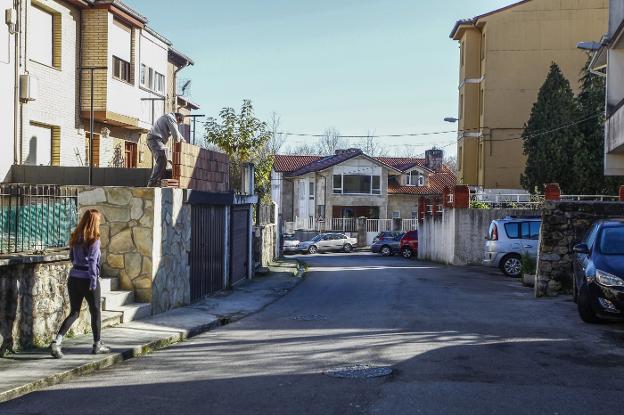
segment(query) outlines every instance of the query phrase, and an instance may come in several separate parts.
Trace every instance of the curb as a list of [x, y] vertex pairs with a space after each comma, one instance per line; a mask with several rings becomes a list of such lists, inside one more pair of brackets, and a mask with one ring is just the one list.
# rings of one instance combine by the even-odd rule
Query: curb
[[29, 383], [0, 393], [0, 404], [48, 387], [63, 383], [80, 376], [87, 375], [133, 358], [139, 357], [184, 341], [209, 331], [238, 321], [261, 311], [290, 292], [301, 283], [305, 270], [301, 263], [298, 263], [295, 277], [299, 280], [289, 291], [269, 302], [256, 311], [242, 315], [233, 314], [229, 316], [220, 317], [212, 322], [181, 331], [168, 337], [155, 340], [148, 343], [104, 356], [100, 359], [95, 360], [63, 372], [50, 375]]

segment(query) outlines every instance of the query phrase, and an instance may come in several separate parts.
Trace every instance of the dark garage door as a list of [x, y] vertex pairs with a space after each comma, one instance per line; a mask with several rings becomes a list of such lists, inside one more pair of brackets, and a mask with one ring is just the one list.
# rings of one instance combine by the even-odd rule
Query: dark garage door
[[191, 301], [197, 300], [206, 295], [222, 290], [224, 286], [223, 261], [224, 263], [225, 213], [224, 207], [220, 206], [192, 205], [192, 221], [190, 267], [190, 279]]
[[249, 254], [248, 246], [249, 218], [249, 206], [232, 206], [231, 236], [231, 284], [234, 285], [247, 277], [248, 258]]

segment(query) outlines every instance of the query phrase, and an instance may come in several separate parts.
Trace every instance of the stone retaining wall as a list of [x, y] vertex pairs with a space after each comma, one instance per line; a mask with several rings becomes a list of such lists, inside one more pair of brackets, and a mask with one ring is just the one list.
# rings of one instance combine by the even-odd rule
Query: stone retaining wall
[[542, 213], [542, 224], [539, 248], [537, 274], [535, 288], [535, 296], [553, 296], [572, 290], [572, 277], [573, 246], [581, 240], [587, 231], [596, 220], [604, 218], [624, 217], [624, 202], [600, 202], [596, 201], [580, 202], [572, 202], [561, 201], [557, 202], [545, 202]]
[[[69, 312], [70, 306], [66, 286], [71, 264], [68, 260], [69, 254], [66, 252], [62, 254], [48, 256], [15, 258], [12, 264], [5, 264], [0, 266], [0, 334], [3, 339], [3, 343], [0, 349], [0, 356], [7, 350], [17, 350], [34, 346], [39, 347], [47, 346]], [[78, 319], [71, 329], [70, 334], [82, 334], [90, 331], [90, 314], [85, 301], [82, 311]]]

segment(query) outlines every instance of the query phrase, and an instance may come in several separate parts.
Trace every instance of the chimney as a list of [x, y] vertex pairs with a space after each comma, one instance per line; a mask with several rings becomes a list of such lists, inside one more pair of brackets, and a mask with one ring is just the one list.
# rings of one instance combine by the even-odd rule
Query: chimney
[[435, 172], [438, 172], [442, 170], [443, 160], [444, 154], [443, 150], [434, 148], [429, 150], [426, 150], [425, 155], [425, 166], [429, 169]]

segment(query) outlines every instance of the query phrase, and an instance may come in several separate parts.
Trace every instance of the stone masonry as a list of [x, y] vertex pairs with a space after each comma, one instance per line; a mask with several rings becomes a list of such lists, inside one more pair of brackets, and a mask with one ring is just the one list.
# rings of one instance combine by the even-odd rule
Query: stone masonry
[[[71, 264], [68, 260], [69, 254], [65, 253], [41, 257], [26, 257], [3, 261], [9, 263], [0, 265], [0, 334], [4, 341], [0, 349], [0, 356], [7, 350], [17, 350], [32, 347], [44, 347], [48, 345], [53, 335], [69, 312], [70, 305], [66, 285]], [[90, 331], [90, 314], [85, 301], [80, 316], [71, 329], [70, 334], [81, 334]]]
[[600, 202], [596, 201], [580, 202], [557, 202], [551, 201], [544, 204], [542, 215], [542, 224], [539, 248], [537, 272], [535, 291], [536, 296], [554, 296], [571, 290], [572, 284], [572, 274], [573, 248], [575, 244], [581, 241], [587, 231], [596, 220], [604, 218], [619, 217], [624, 217], [624, 202]]

